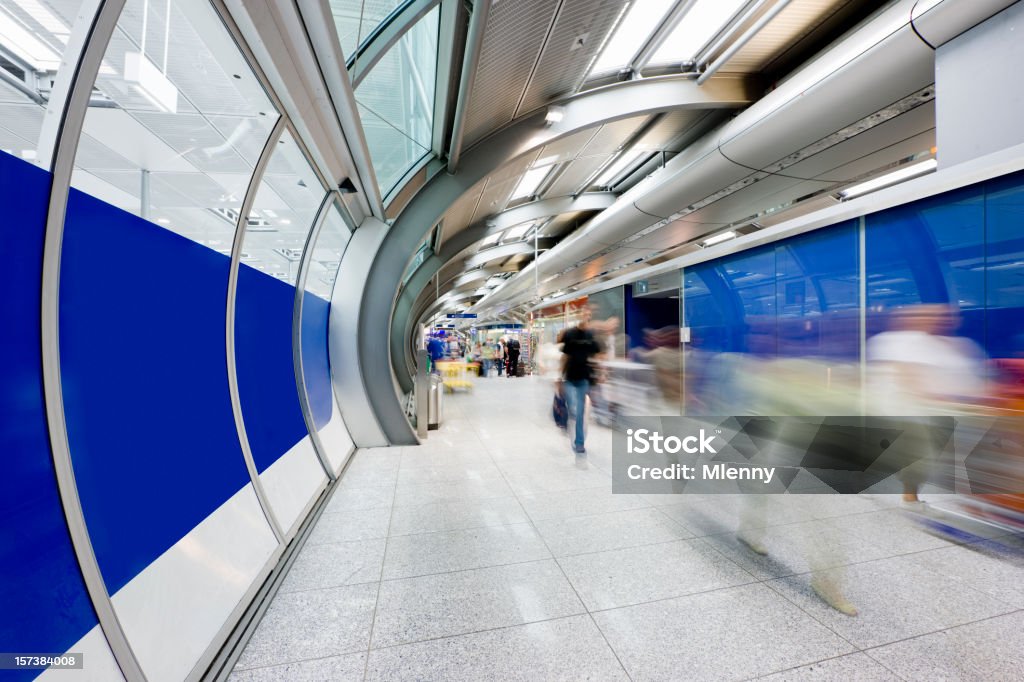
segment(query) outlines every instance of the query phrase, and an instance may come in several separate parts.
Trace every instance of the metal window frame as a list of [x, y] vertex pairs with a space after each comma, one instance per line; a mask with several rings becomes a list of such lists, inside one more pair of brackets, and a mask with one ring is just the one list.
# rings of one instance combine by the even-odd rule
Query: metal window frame
[[48, 138], [52, 143], [52, 153], [48, 154], [52, 176], [44, 240], [41, 291], [41, 351], [43, 388], [48, 433], [58, 489], [73, 548], [86, 590], [101, 629], [117, 665], [127, 680], [146, 680], [145, 676], [116, 613], [94, 551], [77, 488], [68, 435], [61, 380], [59, 319], [60, 305], [60, 276], [65, 217], [73, 168], [91, 94], [106, 48], [116, 28], [125, 0], [87, 0], [80, 11], [79, 20], [93, 8], [93, 19], [78, 37], [82, 45], [73, 65], [69, 62], [62, 71], [60, 93], [55, 99], [61, 106], [58, 119]]

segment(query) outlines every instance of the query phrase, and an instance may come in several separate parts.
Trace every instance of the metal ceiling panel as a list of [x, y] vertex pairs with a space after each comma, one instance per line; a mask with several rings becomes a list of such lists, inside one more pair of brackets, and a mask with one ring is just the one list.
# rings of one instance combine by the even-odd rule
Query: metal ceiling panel
[[481, 194], [486, 184], [486, 180], [477, 184], [467, 192], [462, 195], [448, 210], [442, 219], [442, 229], [440, 243], [444, 243], [470, 224]]
[[748, 73], [761, 71], [788, 49], [812, 32], [838, 10], [848, 4], [852, 0], [793, 0], [763, 28], [733, 57], [722, 67], [722, 71]]
[[541, 107], [555, 99], [576, 92], [584, 79], [591, 63], [604, 43], [607, 35], [612, 29], [622, 10], [622, 0], [563, 0], [550, 35], [515, 116], [521, 116]]
[[489, 215], [502, 211], [505, 207], [523, 175], [530, 167], [536, 157], [536, 152], [514, 160], [489, 176], [488, 181], [473, 217], [473, 223]]
[[561, 174], [545, 194], [546, 197], [564, 196], [572, 194], [581, 188], [594, 173], [609, 159], [611, 155], [602, 155], [600, 156], [591, 156], [580, 158], [572, 162]]
[[600, 129], [593, 128], [570, 135], [545, 146], [538, 157], [545, 162], [562, 162], [575, 158]]
[[589, 156], [601, 154], [609, 154], [615, 152], [633, 136], [641, 126], [645, 124], [649, 118], [648, 116], [637, 116], [605, 124], [601, 128], [582, 151], [579, 156]]
[[695, 110], [679, 110], [665, 114], [651, 129], [647, 131], [634, 143], [633, 148], [651, 151], [676, 151], [672, 144], [676, 140], [692, 126], [709, 114], [705, 111]]
[[497, 128], [512, 120], [539, 53], [558, 4], [558, 0], [506, 0], [493, 3], [489, 10], [476, 74], [468, 96], [464, 145], [467, 149]]

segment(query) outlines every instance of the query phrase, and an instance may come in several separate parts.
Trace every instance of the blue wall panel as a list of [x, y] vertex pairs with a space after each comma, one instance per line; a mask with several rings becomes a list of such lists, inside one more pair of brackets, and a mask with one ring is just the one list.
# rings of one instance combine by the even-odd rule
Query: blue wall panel
[[60, 335], [62, 375], [67, 426], [79, 492], [96, 554], [109, 590], [115, 592], [249, 482], [231, 410], [225, 359], [225, 317], [229, 260], [225, 256], [73, 189], [69, 199], [62, 259]]
[[292, 346], [292, 327], [295, 287], [243, 264], [239, 270], [239, 279], [236, 300], [236, 362], [240, 396], [246, 430], [256, 467], [261, 473], [308, 434], [297, 394]]
[[321, 429], [329, 422], [332, 412], [332, 389], [328, 350], [328, 326], [330, 303], [313, 294], [306, 292], [304, 296], [302, 322], [302, 347], [303, 371], [310, 407], [317, 430]]
[[[0, 198], [6, 214], [0, 224], [0, 252], [9, 255], [0, 271], [0, 318], [3, 322], [3, 369], [0, 373], [0, 450], [5, 468], [0, 480], [0, 649], [7, 652], [64, 652], [97, 624], [73, 551], [60, 502], [49, 446], [42, 387], [40, 345], [40, 290], [43, 241], [51, 175], [0, 151]], [[6, 671], [5, 679], [32, 679], [37, 673]]]

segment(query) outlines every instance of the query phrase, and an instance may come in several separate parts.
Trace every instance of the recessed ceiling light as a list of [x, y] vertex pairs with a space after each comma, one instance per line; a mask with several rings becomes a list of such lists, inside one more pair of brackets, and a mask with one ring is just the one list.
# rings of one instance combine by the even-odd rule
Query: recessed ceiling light
[[868, 193], [934, 171], [937, 167], [937, 159], [930, 159], [923, 162], [912, 164], [881, 176], [853, 186], [840, 192], [840, 196], [844, 199], [848, 199]]
[[734, 238], [738, 235], [733, 231], [727, 231], [714, 236], [707, 239], [702, 242], [705, 247], [714, 245]]

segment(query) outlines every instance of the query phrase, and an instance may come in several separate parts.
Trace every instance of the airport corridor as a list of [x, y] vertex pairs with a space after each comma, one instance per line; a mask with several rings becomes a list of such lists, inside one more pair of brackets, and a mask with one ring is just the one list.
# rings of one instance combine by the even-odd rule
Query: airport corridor
[[[752, 523], [747, 500], [731, 495], [612, 495], [610, 429], [589, 424], [586, 468], [577, 465], [568, 440], [551, 422], [549, 382], [529, 377], [479, 379], [471, 392], [444, 395], [443, 424], [420, 446], [360, 450], [352, 460], [233, 671], [230, 680], [519, 680], [846, 679], [869, 680], [962, 679], [1014, 680], [1024, 668], [1024, 538], [984, 526], [931, 520], [931, 533], [897, 507], [897, 496], [778, 496], [759, 507]], [[859, 614], [851, 616], [827, 605], [811, 586], [833, 585]], [[743, 518], [746, 544], [736, 538]]]

